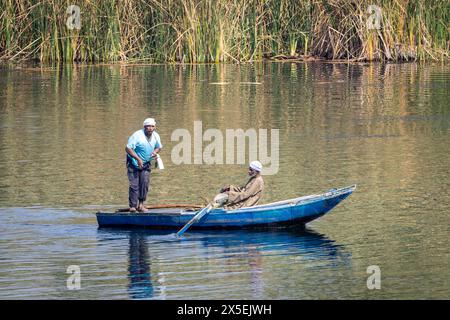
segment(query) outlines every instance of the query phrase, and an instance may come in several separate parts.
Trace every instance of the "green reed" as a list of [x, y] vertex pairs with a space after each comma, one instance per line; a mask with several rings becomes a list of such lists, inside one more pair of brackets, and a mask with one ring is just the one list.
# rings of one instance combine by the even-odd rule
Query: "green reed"
[[[0, 61], [17, 61], [33, 59], [46, 62], [61, 61], [112, 62], [116, 61], [129, 62], [143, 61], [154, 62], [176, 62], [197, 63], [230, 61], [239, 62], [260, 60], [266, 57], [278, 58], [312, 56], [330, 59], [367, 60], [443, 60], [449, 58], [449, 19], [450, 5], [447, 0], [364, 0], [360, 1], [346, 0], [133, 0], [78, 1], [64, 0], [5, 0], [0, 3]], [[70, 4], [77, 4], [81, 9], [81, 30], [69, 29], [66, 24], [69, 15], [66, 11]], [[372, 4], [379, 6], [382, 10], [380, 29], [368, 29], [366, 24], [369, 14], [367, 8]]]

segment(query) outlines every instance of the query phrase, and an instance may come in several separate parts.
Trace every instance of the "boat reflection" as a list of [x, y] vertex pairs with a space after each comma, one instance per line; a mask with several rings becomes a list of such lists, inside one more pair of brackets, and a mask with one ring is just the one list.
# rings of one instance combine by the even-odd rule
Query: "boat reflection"
[[[129, 242], [128, 257], [128, 292], [131, 299], [154, 299], [177, 298], [178, 291], [183, 289], [180, 282], [188, 287], [195, 284], [195, 279], [190, 282], [182, 276], [192, 277], [187, 271], [194, 264], [204, 263], [200, 266], [201, 274], [207, 274], [211, 277], [219, 279], [229, 272], [236, 272], [236, 268], [240, 268], [244, 272], [250, 272], [248, 287], [251, 291], [251, 299], [265, 299], [264, 293], [267, 286], [262, 275], [273, 267], [272, 263], [264, 259], [276, 260], [280, 257], [286, 258], [295, 263], [305, 264], [318, 263], [329, 268], [340, 268], [349, 266], [351, 262], [351, 256], [343, 247], [322, 234], [307, 229], [259, 230], [242, 230], [234, 231], [228, 230], [206, 231], [192, 230], [180, 239], [176, 238], [173, 231], [162, 230], [102, 228], [98, 230], [99, 240], [105, 240], [111, 237], [120, 237]], [[198, 265], [193, 272], [198, 275]]]

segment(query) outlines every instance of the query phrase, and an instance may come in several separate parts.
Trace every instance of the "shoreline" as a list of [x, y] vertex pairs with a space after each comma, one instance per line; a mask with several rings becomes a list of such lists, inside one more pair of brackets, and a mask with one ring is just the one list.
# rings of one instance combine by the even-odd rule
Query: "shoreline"
[[209, 66], [232, 65], [247, 65], [271, 63], [312, 63], [335, 64], [366, 65], [408, 64], [417, 64], [421, 65], [438, 64], [446, 64], [450, 59], [438, 60], [375, 60], [353, 59], [329, 59], [309, 56], [307, 57], [291, 57], [278, 59], [268, 58], [264, 58], [260, 60], [249, 61], [245, 61], [237, 63], [232, 61], [195, 63], [169, 62], [164, 62], [158, 63], [154, 62], [132, 61], [91, 62], [73, 61], [65, 61], [43, 62], [33, 60], [13, 61], [0, 61], [0, 68], [32, 69], [37, 68], [41, 69], [58, 67], [62, 66], [85, 67], [117, 66], [124, 67], [149, 66]]
[[0, 62], [20, 62], [32, 59], [47, 63], [68, 62], [113, 63], [221, 63], [225, 62], [239, 63], [272, 60], [302, 61], [313, 59], [356, 61], [448, 61], [450, 57], [447, 0], [432, 1], [396, 2], [381, 0], [376, 6], [370, 0], [358, 1], [347, 0], [337, 1], [281, 0], [265, 2], [220, 0], [190, 1], [168, 3], [133, 1], [106, 1], [93, 5], [88, 1], [73, 5], [61, 0], [36, 2], [26, 0], [1, 2], [0, 7], [3, 13], [0, 17]]

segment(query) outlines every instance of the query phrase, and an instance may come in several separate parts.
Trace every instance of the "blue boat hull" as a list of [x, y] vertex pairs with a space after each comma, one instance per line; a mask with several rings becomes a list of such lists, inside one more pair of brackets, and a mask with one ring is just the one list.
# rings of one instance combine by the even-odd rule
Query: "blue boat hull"
[[[293, 226], [303, 225], [325, 214], [333, 208], [353, 192], [356, 186], [351, 186], [340, 189], [334, 189], [322, 194], [297, 198], [269, 204], [233, 210], [225, 210], [221, 208], [213, 210], [199, 221], [192, 226], [192, 228], [201, 229], [209, 229], [226, 228], [235, 229], [268, 227]], [[191, 211], [183, 209], [154, 209], [144, 213], [120, 213], [96, 212], [97, 220], [100, 227], [141, 227], [178, 229], [184, 226], [198, 211]]]

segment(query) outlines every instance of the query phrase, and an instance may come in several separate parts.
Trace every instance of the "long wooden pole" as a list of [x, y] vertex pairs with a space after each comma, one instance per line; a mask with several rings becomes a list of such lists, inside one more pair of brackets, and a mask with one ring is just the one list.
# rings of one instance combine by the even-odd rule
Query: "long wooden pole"
[[[205, 206], [190, 204], [162, 204], [160, 205], [156, 205], [148, 206], [145, 208], [150, 209], [171, 208], [193, 208], [197, 209], [202, 208]], [[116, 210], [116, 212], [129, 212], [129, 208], [124, 208]]]

